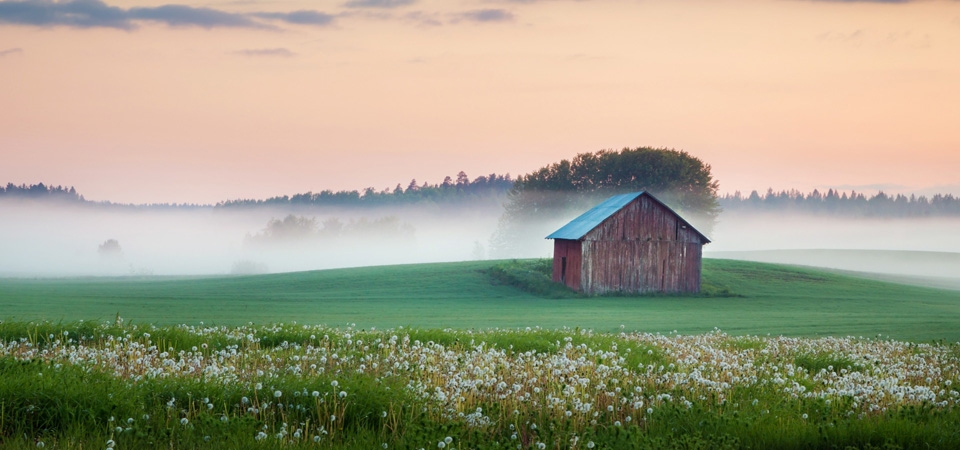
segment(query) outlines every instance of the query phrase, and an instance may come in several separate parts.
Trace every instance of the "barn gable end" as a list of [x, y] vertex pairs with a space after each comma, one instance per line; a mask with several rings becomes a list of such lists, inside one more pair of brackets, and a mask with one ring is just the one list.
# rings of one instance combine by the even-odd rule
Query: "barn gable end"
[[640, 293], [656, 292], [677, 293], [697, 293], [700, 289], [702, 246], [710, 241], [670, 208], [648, 193], [640, 192], [611, 197], [547, 237], [555, 240], [554, 249], [553, 280], [590, 295], [616, 291]]

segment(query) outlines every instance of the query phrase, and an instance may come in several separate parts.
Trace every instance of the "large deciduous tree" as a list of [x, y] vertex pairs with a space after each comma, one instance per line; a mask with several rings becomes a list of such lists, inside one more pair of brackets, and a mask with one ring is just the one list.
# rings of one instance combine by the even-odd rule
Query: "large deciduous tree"
[[717, 194], [718, 182], [713, 179], [710, 165], [684, 151], [664, 148], [641, 147], [632, 149], [628, 148], [619, 151], [609, 150], [578, 154], [572, 160], [562, 160], [517, 178], [506, 205], [506, 210], [492, 244], [500, 255], [510, 255], [512, 246], [523, 245], [523, 241], [537, 238], [560, 220], [568, 220], [606, 197], [627, 192], [648, 191], [678, 212], [704, 233], [710, 233], [720, 211]]

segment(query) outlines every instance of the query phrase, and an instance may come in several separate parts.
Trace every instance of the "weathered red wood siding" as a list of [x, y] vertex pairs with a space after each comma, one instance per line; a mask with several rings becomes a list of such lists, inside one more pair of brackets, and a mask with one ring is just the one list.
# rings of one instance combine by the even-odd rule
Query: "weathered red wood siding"
[[[580, 276], [577, 282], [580, 291], [592, 294], [619, 291], [644, 293], [649, 292], [699, 292], [700, 286], [702, 247], [703, 243], [699, 234], [684, 224], [680, 218], [653, 199], [644, 194], [605, 220], [585, 236], [580, 243]], [[559, 280], [557, 273], [558, 258], [554, 257], [554, 279]], [[555, 251], [560, 248], [560, 240], [556, 240]], [[568, 279], [571, 268], [568, 255]]]
[[[553, 275], [553, 281], [558, 282], [562, 282], [574, 290], [580, 290], [581, 266], [581, 241], [562, 239], [554, 239], [554, 246]], [[565, 272], [563, 265], [564, 257], [566, 260]]]

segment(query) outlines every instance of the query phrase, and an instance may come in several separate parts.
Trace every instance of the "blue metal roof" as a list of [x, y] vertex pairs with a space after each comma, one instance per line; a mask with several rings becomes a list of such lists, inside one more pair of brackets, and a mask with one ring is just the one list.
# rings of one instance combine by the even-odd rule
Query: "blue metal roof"
[[632, 201], [645, 193], [642, 191], [638, 192], [618, 195], [612, 197], [597, 205], [546, 237], [546, 239], [558, 239], [579, 240], [598, 225]]

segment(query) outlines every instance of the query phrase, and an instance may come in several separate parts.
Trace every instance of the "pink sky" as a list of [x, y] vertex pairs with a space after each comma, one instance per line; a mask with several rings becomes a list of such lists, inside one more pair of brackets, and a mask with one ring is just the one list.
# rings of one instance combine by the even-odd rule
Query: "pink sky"
[[433, 183], [464, 169], [471, 177], [492, 172], [520, 174], [578, 153], [610, 148], [645, 146], [681, 148], [711, 164], [723, 192], [826, 188], [897, 192], [960, 192], [960, 2], [935, 0], [901, 1], [687, 0], [609, 1], [382, 0], [183, 3], [173, 9], [163, 0], [0, 1], [0, 182], [73, 185], [89, 199], [123, 202], [211, 202], [333, 189], [391, 188], [412, 178]]

